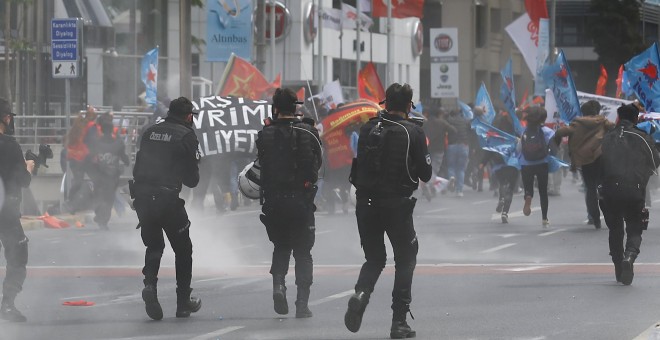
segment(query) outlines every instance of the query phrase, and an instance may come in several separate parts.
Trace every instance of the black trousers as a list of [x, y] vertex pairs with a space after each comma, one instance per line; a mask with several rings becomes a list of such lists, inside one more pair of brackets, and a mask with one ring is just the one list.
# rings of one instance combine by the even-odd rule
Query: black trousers
[[[630, 252], [634, 254], [639, 254], [642, 238], [643, 225], [642, 224], [642, 210], [645, 206], [645, 187], [627, 186], [613, 185], [603, 184], [602, 194], [603, 198], [599, 203], [603, 212], [604, 218], [609, 231], [609, 244], [610, 254], [613, 260], [619, 260], [623, 258], [624, 252]], [[625, 233], [624, 230], [624, 221], [625, 223]]]
[[266, 197], [262, 210], [261, 219], [265, 226], [268, 236], [274, 247], [270, 272], [273, 275], [287, 276], [291, 254], [295, 260], [295, 283], [298, 287], [309, 288], [313, 282], [313, 259], [311, 253], [315, 240], [315, 222], [314, 215], [315, 207], [313, 201], [314, 195], [298, 194], [276, 194]]
[[386, 233], [393, 247], [395, 266], [395, 276], [392, 294], [392, 309], [396, 312], [405, 312], [409, 310], [409, 305], [412, 301], [411, 288], [418, 250], [418, 242], [413, 222], [412, 213], [414, 209], [415, 202], [414, 198], [401, 197], [384, 199], [361, 197], [357, 199], [356, 214], [360, 238], [366, 261], [362, 267], [355, 287], [355, 291], [373, 292], [376, 283], [386, 263], [387, 256], [384, 241], [384, 234]]
[[111, 217], [111, 214], [115, 199], [115, 195], [119, 182], [119, 178], [113, 176], [111, 177], [98, 170], [88, 172], [91, 178], [94, 186], [93, 197], [93, 203], [95, 214], [95, 221], [100, 225], [107, 225]]
[[150, 195], [146, 193], [136, 194], [134, 206], [137, 213], [141, 229], [141, 237], [146, 248], [143, 272], [145, 278], [144, 283], [150, 285], [156, 285], [162, 256], [165, 245], [163, 233], [164, 231], [175, 254], [176, 280], [178, 289], [186, 289], [190, 288], [192, 273], [192, 244], [189, 234], [190, 221], [184, 206], [185, 202], [174, 193], [164, 194], [154, 193]]
[[540, 163], [542, 164], [530, 165], [525, 165], [521, 166], [521, 172], [524, 191], [524, 196], [534, 197], [534, 178], [536, 177], [538, 184], [538, 188], [543, 219], [547, 219], [548, 205], [548, 163]]
[[600, 156], [593, 163], [582, 165], [582, 175], [585, 186], [585, 201], [588, 214], [593, 220], [595, 225], [600, 226], [600, 213], [597, 192], [597, 188], [601, 181], [602, 164]]
[[496, 172], [494, 177], [497, 181], [499, 185], [499, 200], [504, 202], [502, 212], [508, 213], [511, 205], [514, 191], [517, 187], [517, 184], [519, 172], [515, 167], [508, 166], [504, 166]]
[[26, 277], [26, 267], [28, 259], [28, 239], [24, 232], [20, 221], [19, 202], [9, 203], [9, 197], [0, 214], [0, 246], [4, 246], [4, 253], [6, 261], [6, 271], [3, 286], [3, 303], [13, 304], [16, 296], [22, 291], [22, 287]]

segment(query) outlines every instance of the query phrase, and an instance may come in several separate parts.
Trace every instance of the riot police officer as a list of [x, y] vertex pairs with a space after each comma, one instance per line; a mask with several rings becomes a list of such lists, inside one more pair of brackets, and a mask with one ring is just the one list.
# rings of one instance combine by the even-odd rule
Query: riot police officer
[[318, 172], [322, 162], [321, 144], [318, 133], [311, 119], [299, 119], [294, 116], [298, 102], [295, 92], [290, 89], [277, 88], [272, 97], [272, 108], [273, 120], [266, 119], [264, 130], [259, 132], [257, 142], [258, 156], [261, 167], [261, 184], [263, 204], [261, 219], [265, 226], [269, 239], [274, 245], [270, 272], [273, 278], [273, 292], [274, 310], [279, 314], [288, 314], [288, 305], [286, 295], [285, 277], [288, 271], [290, 257], [292, 252], [296, 263], [295, 272], [297, 290], [296, 307], [296, 318], [306, 318], [312, 316], [308, 303], [313, 277], [313, 262], [311, 251], [315, 241], [314, 199], [317, 188]]
[[28, 187], [31, 181], [31, 174], [34, 168], [34, 161], [25, 161], [20, 145], [13, 136], [14, 130], [14, 116], [8, 103], [4, 98], [0, 98], [0, 174], [5, 190], [5, 198], [0, 211], [0, 243], [5, 248], [6, 268], [6, 273], [3, 285], [3, 294], [0, 309], [0, 318], [15, 322], [25, 322], [26, 318], [15, 306], [15, 299], [18, 293], [22, 290], [22, 286], [26, 277], [26, 266], [28, 258], [28, 239], [24, 233], [20, 220], [20, 205], [22, 198], [22, 188]]
[[[602, 183], [599, 187], [599, 193], [601, 197], [600, 204], [606, 224], [609, 229], [609, 249], [615, 269], [615, 276], [617, 281], [627, 285], [631, 285], [634, 275], [633, 264], [640, 251], [642, 231], [646, 229], [648, 222], [648, 211], [645, 207], [645, 196], [646, 186], [651, 174], [655, 172], [660, 164], [660, 157], [651, 137], [641, 130], [636, 128], [639, 111], [635, 104], [622, 105], [617, 110], [619, 121], [615, 128], [605, 134], [602, 141]], [[624, 246], [624, 234], [628, 235]]]
[[192, 245], [189, 233], [190, 222], [182, 200], [179, 195], [183, 185], [192, 188], [199, 183], [199, 163], [198, 142], [192, 126], [192, 116], [197, 113], [189, 99], [180, 97], [170, 102], [168, 114], [165, 120], [148, 128], [143, 134], [133, 171], [134, 181], [132, 192], [135, 198], [134, 206], [138, 216], [142, 240], [146, 247], [145, 264], [143, 270], [145, 287], [142, 292], [142, 297], [146, 305], [146, 311], [149, 317], [155, 320], [162, 320], [163, 312], [157, 298], [157, 277], [165, 244], [163, 236], [163, 230], [168, 238], [175, 254], [177, 306], [176, 317], [187, 317], [201, 308], [201, 300], [191, 296], [192, 258]]
[[413, 338], [417, 333], [406, 323], [406, 315], [410, 311], [412, 279], [418, 251], [418, 240], [413, 224], [412, 214], [417, 200], [410, 195], [418, 188], [419, 180], [428, 181], [432, 176], [431, 158], [426, 145], [426, 137], [421, 127], [407, 119], [412, 106], [413, 91], [410, 85], [394, 83], [386, 90], [386, 109], [361, 127], [358, 145], [358, 151], [351, 173], [351, 181], [356, 188], [356, 216], [361, 243], [366, 260], [361, 269], [355, 288], [355, 294], [350, 298], [345, 316], [345, 326], [354, 333], [359, 330], [363, 315], [374, 287], [386, 263], [386, 249], [384, 243], [384, 234], [387, 233], [393, 248], [395, 263], [395, 275], [391, 307], [393, 311], [392, 324], [390, 334], [392, 338]]

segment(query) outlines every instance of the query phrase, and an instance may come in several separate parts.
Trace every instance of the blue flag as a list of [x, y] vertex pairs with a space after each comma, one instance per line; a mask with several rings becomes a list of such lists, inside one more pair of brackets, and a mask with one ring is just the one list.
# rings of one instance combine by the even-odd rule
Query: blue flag
[[494, 127], [478, 118], [472, 121], [471, 125], [477, 136], [479, 141], [480, 147], [485, 150], [499, 153], [503, 158], [507, 165], [519, 168], [516, 154], [517, 139], [516, 137]]
[[575, 118], [581, 115], [580, 105], [569, 66], [562, 50], [559, 54], [555, 62], [546, 66], [543, 72], [544, 79], [548, 88], [552, 90], [557, 104], [557, 108], [563, 121], [568, 124]]
[[460, 108], [463, 115], [466, 119], [471, 121], [474, 117], [472, 109], [468, 105], [463, 102], [459, 100], [457, 100], [458, 103]]
[[154, 107], [157, 103], [157, 86], [158, 64], [158, 57], [159, 51], [158, 47], [157, 47], [146, 53], [142, 59], [141, 68], [141, 78], [143, 83], [145, 84], [146, 90], [145, 102]]
[[565, 167], [569, 167], [569, 164], [561, 160], [554, 156], [548, 155], [546, 159], [548, 164], [548, 170], [551, 174], [552, 173], [559, 170], [560, 168]]
[[658, 66], [660, 63], [657, 44], [655, 42], [652, 46], [626, 63], [624, 72], [627, 76], [630, 86], [644, 106], [647, 112], [656, 112], [660, 110], [660, 82], [658, 82]]
[[475, 103], [475, 107], [479, 107], [483, 112], [484, 121], [491, 125], [496, 113], [489, 95], [485, 85], [483, 81], [477, 93]]
[[515, 131], [518, 136], [522, 135], [524, 130], [515, 112], [516, 108], [515, 91], [512, 69], [512, 61], [510, 57], [503, 70], [500, 71], [503, 82], [500, 89], [500, 97], [504, 104], [512, 119]]
[[656, 143], [660, 143], [660, 121], [656, 120], [648, 120], [650, 121], [645, 121], [638, 124], [637, 123], [637, 127], [653, 137]]

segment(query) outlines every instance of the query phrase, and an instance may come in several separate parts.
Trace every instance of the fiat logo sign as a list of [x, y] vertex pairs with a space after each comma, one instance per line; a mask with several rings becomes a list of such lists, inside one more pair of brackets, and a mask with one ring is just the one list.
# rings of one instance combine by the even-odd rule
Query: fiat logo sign
[[[274, 1], [275, 15], [275, 39], [279, 40], [287, 35], [291, 27], [291, 18], [289, 10], [279, 1]], [[270, 26], [270, 18], [273, 1], [268, 1], [265, 6], [265, 18], [266, 22], [265, 29], [265, 36], [267, 40], [271, 37]]]
[[449, 35], [445, 34], [441, 34], [436, 37], [434, 41], [434, 45], [436, 49], [442, 52], [448, 52], [453, 46], [453, 41], [451, 37]]

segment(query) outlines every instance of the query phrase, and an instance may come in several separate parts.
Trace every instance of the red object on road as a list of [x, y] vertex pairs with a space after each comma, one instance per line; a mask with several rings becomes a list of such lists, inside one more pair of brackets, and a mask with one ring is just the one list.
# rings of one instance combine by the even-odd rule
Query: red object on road
[[95, 304], [94, 302], [83, 300], [80, 300], [76, 301], [66, 301], [62, 303], [65, 306], [94, 306]]

